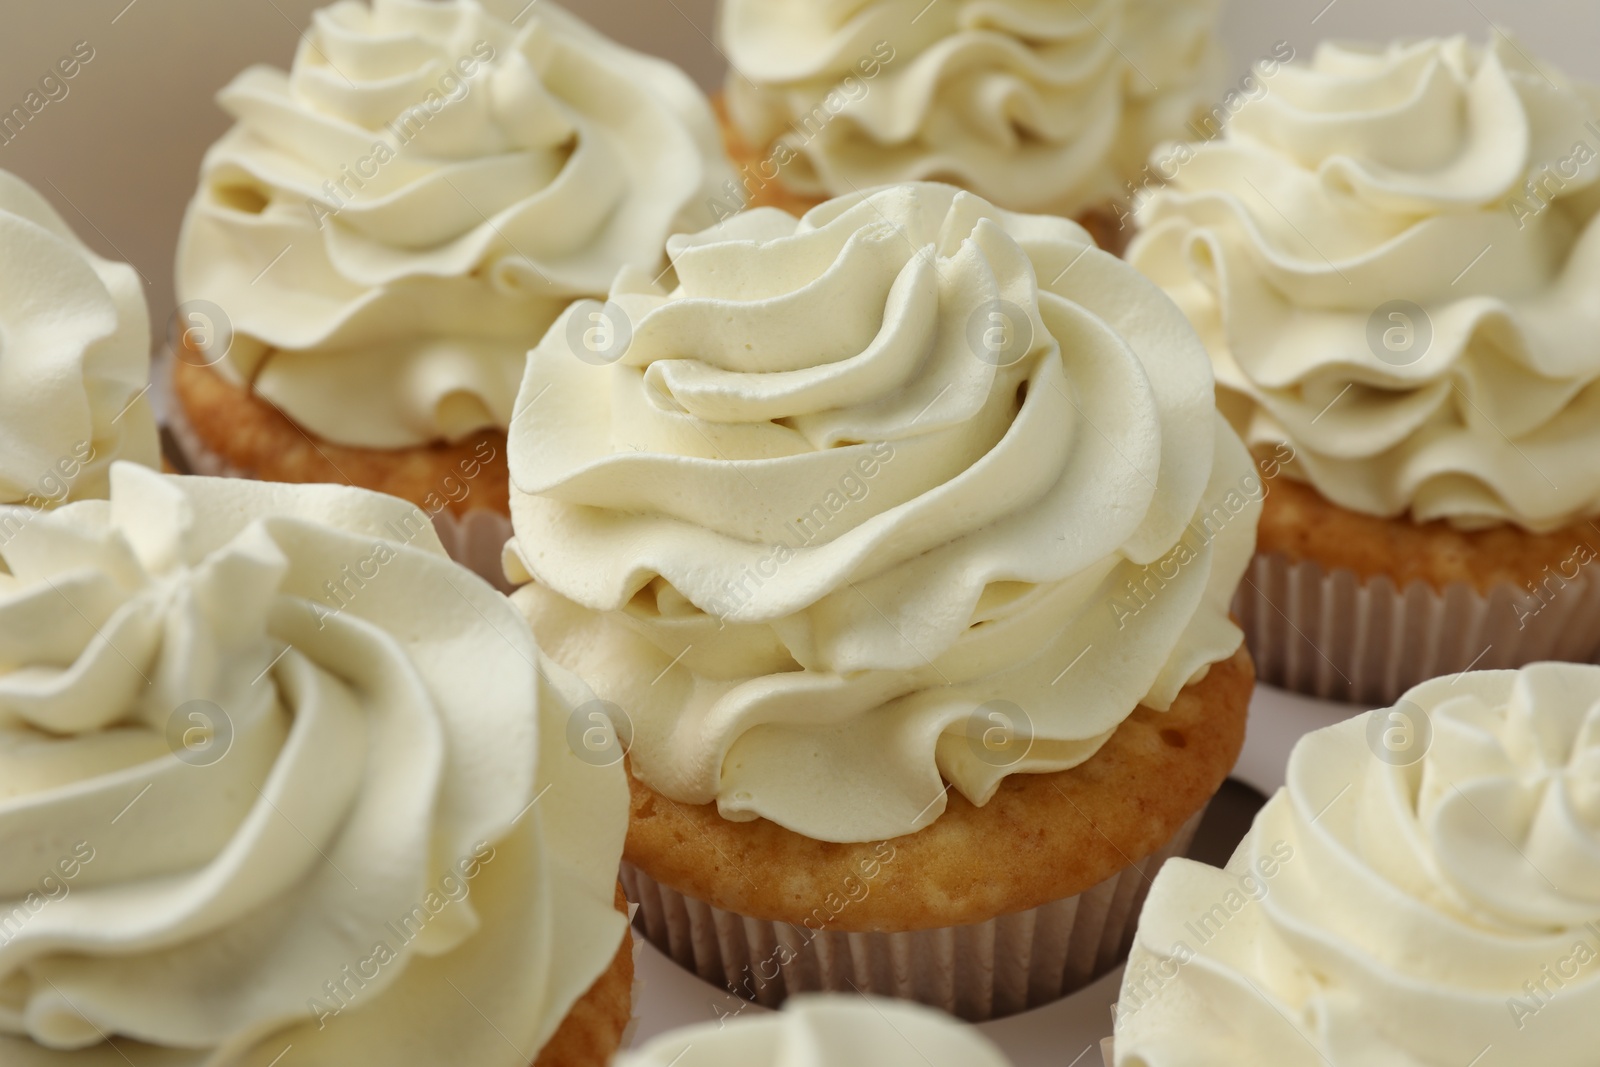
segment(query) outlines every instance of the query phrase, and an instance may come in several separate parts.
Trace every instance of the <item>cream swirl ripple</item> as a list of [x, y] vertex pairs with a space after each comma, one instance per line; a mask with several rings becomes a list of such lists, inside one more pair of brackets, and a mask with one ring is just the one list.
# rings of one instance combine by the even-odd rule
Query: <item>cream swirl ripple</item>
[[1292, 754], [1287, 785], [1268, 804], [1225, 871], [1173, 860], [1155, 880], [1124, 981], [1117, 1028], [1117, 1064], [1162, 1067], [1215, 1062], [1350, 1065], [1582, 1065], [1594, 1062], [1594, 1020], [1600, 1009], [1600, 667], [1538, 663], [1518, 671], [1481, 672], [1434, 680], [1412, 689], [1399, 704], [1306, 737]]
[[[56, 505], [69, 498], [105, 497], [109, 465], [118, 457], [156, 467], [159, 453], [154, 417], [146, 395], [150, 371], [149, 317], [140, 280], [131, 266], [100, 259], [75, 236], [58, 213], [32, 188], [8, 172], [0, 171], [0, 504], [26, 504], [34, 508]], [[0, 537], [10, 537], [11, 528], [0, 526]]]
[[570, 675], [540, 661], [526, 626], [503, 596], [447, 559], [424, 518], [403, 502], [348, 488], [164, 477], [127, 463], [111, 469], [111, 500], [76, 503], [39, 517], [0, 550], [0, 1060], [23, 1067], [120, 1062], [266, 1066], [291, 1045], [306, 1062], [525, 1065], [611, 958], [626, 925], [612, 905], [627, 806], [622, 773], [584, 765], [561, 740], [570, 704], [589, 698]]
[[1222, 139], [1190, 147], [1171, 186], [1152, 195], [1137, 213], [1145, 228], [1128, 257], [1176, 298], [1202, 334], [1216, 366], [1222, 401], [1250, 445], [1291, 442], [1299, 456], [1295, 471], [1333, 502], [1364, 513], [1479, 526], [1508, 521], [1545, 532], [1600, 510], [1600, 345], [1600, 310], [1591, 296], [1600, 281], [1600, 90], [1532, 63], [1518, 45], [1497, 34], [1486, 48], [1456, 38], [1374, 47], [1324, 44], [1309, 65], [1284, 67], [1238, 114]]
[[611, 43], [557, 5], [471, 0], [345, 0], [317, 13], [289, 72], [251, 67], [224, 89], [218, 99], [238, 123], [207, 155], [181, 240], [178, 265], [180, 299], [216, 304], [232, 322], [233, 338], [220, 369], [247, 381], [301, 424], [327, 439], [354, 446], [399, 449], [507, 424], [525, 353], [572, 298], [602, 295], [621, 266], [659, 271], [668, 234], [710, 222], [709, 197], [728, 177], [713, 114], [701, 92], [676, 67]]
[[[774, 209], [752, 211], [670, 245], [678, 286], [668, 293], [641, 275], [621, 277], [609, 304], [574, 307], [531, 354], [509, 447], [518, 556], [510, 562], [541, 645], [634, 719], [633, 770], [655, 789], [684, 802], [717, 802], [727, 818], [766, 817], [818, 840], [869, 840], [911, 832], [943, 812], [942, 777], [982, 804], [1008, 772], [1065, 769], [1088, 759], [1140, 702], [1165, 709], [1183, 686], [1239, 646], [1227, 605], [1252, 548], [1259, 485], [1241, 444], [1217, 414], [1205, 352], [1170, 301], [1066, 219], [1009, 214], [950, 186], [917, 183], [834, 200], [798, 220]], [[993, 711], [1026, 735], [999, 754], [974, 740], [971, 726]]]
[[635, 1052], [622, 1054], [617, 1067], [812, 1067], [1007, 1067], [1008, 1061], [977, 1029], [941, 1013], [912, 1003], [876, 998], [811, 995], [790, 999], [779, 1012], [687, 1028], [656, 1038]]
[[1216, 38], [1216, 0], [1092, 0], [1069, 4], [1028, 0], [871, 0], [865, 3], [728, 0], [721, 35], [734, 70], [728, 82], [729, 109], [746, 138], [756, 145], [778, 144], [771, 162], [782, 163], [780, 180], [807, 195], [838, 195], [888, 182], [929, 179], [954, 182], [1015, 210], [1075, 213], [1122, 197], [1125, 181], [1140, 170], [1154, 145], [1177, 136], [1217, 89], [1224, 55]]

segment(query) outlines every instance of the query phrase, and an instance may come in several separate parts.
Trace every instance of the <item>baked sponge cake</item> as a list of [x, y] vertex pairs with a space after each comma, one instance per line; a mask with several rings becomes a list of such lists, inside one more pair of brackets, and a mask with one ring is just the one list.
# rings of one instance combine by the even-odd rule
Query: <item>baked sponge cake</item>
[[[1059, 996], [1115, 965], [1146, 882], [1141, 870], [1186, 847], [1188, 831], [1237, 758], [1253, 676], [1227, 605], [1253, 548], [1259, 472], [1215, 408], [1208, 359], [1172, 302], [1066, 218], [1011, 214], [951, 185], [897, 185], [831, 201], [802, 217], [760, 208], [671, 243], [675, 283], [625, 273], [604, 305], [578, 305], [531, 353], [521, 394], [551, 415], [517, 424], [510, 441], [516, 596], [545, 651], [593, 687], [627, 742], [635, 801], [625, 871], [649, 937], [702, 975], [772, 1004], [792, 992], [862, 986], [984, 1019]], [[598, 319], [618, 342], [603, 361], [576, 342]]]

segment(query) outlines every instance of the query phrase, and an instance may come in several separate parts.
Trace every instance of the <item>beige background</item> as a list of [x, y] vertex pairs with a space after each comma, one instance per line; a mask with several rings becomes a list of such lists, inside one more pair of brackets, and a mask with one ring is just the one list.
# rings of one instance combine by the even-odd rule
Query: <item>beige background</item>
[[[177, 230], [204, 148], [226, 128], [211, 96], [238, 70], [254, 61], [286, 66], [316, 0], [132, 0], [0, 0], [0, 113], [8, 112], [78, 41], [88, 41], [96, 56], [71, 83], [68, 96], [47, 106], [20, 136], [0, 148], [0, 167], [21, 175], [48, 196], [89, 243], [104, 253], [133, 262], [147, 282], [157, 331], [162, 331], [172, 308], [171, 265]], [[1332, 0], [1232, 0], [1224, 28], [1242, 75], [1250, 59], [1268, 52], [1276, 40], [1287, 40], [1303, 54], [1321, 37], [1372, 37], [1466, 32], [1481, 40], [1491, 18], [1512, 30], [1534, 50], [1578, 74], [1600, 81], [1600, 7], [1592, 0]], [[626, 44], [667, 56], [682, 64], [708, 89], [720, 82], [724, 63], [712, 42], [714, 0], [569, 0], [568, 6]]]

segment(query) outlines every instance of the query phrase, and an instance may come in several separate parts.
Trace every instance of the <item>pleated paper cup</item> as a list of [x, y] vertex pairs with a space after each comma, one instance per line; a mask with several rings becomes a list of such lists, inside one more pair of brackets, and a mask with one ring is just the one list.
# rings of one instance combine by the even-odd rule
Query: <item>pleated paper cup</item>
[[[473, 508], [457, 515], [447, 508], [432, 513], [419, 507], [417, 513], [429, 519], [445, 549], [452, 558], [504, 592], [511, 591], [502, 567], [502, 552], [514, 533], [510, 517], [490, 508]], [[191, 474], [213, 477], [256, 479], [255, 473], [235, 466], [207, 446], [189, 423], [180, 404], [169, 399], [165, 406], [165, 437], [178, 454], [171, 457], [174, 463]]]
[[1202, 807], [1163, 847], [1080, 894], [977, 924], [912, 931], [847, 932], [744, 917], [683, 894], [625, 862], [621, 877], [630, 899], [641, 905], [634, 919], [637, 931], [687, 970], [743, 998], [774, 1009], [792, 995], [816, 992], [865, 993], [919, 1002], [972, 1022], [999, 1018], [1049, 1003], [1086, 987], [1126, 959], [1149, 886], [1162, 862], [1185, 853], [1205, 812]]
[[1388, 576], [1364, 579], [1350, 569], [1328, 568], [1311, 559], [1294, 560], [1281, 553], [1257, 554], [1236, 599], [1234, 611], [1241, 624], [1261, 682], [1306, 695], [1371, 707], [1394, 705], [1409, 688], [1428, 679], [1472, 670], [1512, 669], [1543, 660], [1594, 662], [1600, 655], [1600, 582], [1585, 569], [1540, 599], [1510, 581], [1483, 592], [1461, 582], [1439, 590], [1420, 580], [1399, 588]]

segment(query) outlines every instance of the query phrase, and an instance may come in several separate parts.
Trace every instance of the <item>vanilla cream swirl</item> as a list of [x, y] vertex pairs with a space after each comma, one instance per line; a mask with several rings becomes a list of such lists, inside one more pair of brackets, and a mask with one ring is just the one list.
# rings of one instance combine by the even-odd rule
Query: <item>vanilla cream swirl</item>
[[768, 0], [727, 0], [720, 33], [732, 66], [727, 95], [733, 118], [750, 144], [780, 146], [773, 157], [787, 186], [809, 195], [841, 195], [884, 183], [928, 179], [954, 182], [1010, 209], [1072, 214], [1122, 197], [1125, 181], [1141, 169], [1155, 144], [1176, 137], [1216, 91], [1224, 58], [1216, 35], [1216, 0], [1088, 0], [1074, 4], [1021, 0], [887, 0], [772, 3]]
[[1410, 690], [1399, 704], [1307, 736], [1292, 754], [1286, 787], [1269, 802], [1224, 872], [1187, 861], [1170, 862], [1157, 877], [1144, 911], [1117, 1012], [1117, 1065], [1151, 1067], [1207, 1064], [1450, 1065], [1578, 1067], [1594, 1063], [1595, 1020], [1600, 1011], [1600, 667], [1538, 663], [1518, 671], [1481, 672], [1434, 680]]
[[626, 925], [612, 905], [627, 810], [623, 773], [580, 762], [563, 740], [570, 705], [589, 699], [577, 681], [539, 658], [525, 624], [505, 599], [445, 556], [424, 516], [395, 499], [342, 487], [165, 477], [124, 462], [111, 468], [111, 500], [75, 503], [41, 515], [0, 550], [0, 1056], [9, 1067], [117, 1063], [267, 1067], [291, 1045], [296, 1063], [431, 1065], [449, 1062], [525, 1067], [614, 955]]
[[405, 448], [507, 424], [526, 352], [572, 298], [603, 295], [620, 267], [661, 270], [666, 236], [709, 223], [708, 195], [728, 177], [714, 118], [700, 91], [676, 68], [608, 41], [549, 0], [533, 6], [506, 0], [345, 0], [315, 14], [289, 73], [258, 65], [242, 73], [218, 97], [238, 124], [207, 154], [179, 247], [179, 299], [209, 301], [231, 319], [232, 343], [219, 367], [234, 380], [247, 382], [304, 427], [329, 440], [360, 447]]
[[1481, 49], [1458, 37], [1373, 48], [1325, 44], [1309, 65], [1285, 67], [1268, 82], [1266, 95], [1245, 104], [1219, 140], [1180, 149], [1176, 178], [1138, 211], [1143, 231], [1128, 256], [1177, 300], [1200, 331], [1216, 364], [1221, 401], [1251, 446], [1289, 442], [1299, 454], [1294, 472], [1335, 503], [1359, 512], [1474, 527], [1509, 522], [1543, 533], [1600, 511], [1600, 308], [1591, 297], [1600, 282], [1600, 90], [1532, 63], [1517, 44], [1498, 33]]
[[[914, 832], [944, 811], [944, 780], [981, 805], [1009, 772], [1064, 770], [1089, 758], [1140, 702], [1166, 709], [1182, 687], [1239, 646], [1227, 605], [1253, 547], [1259, 484], [1241, 444], [1215, 410], [1210, 369], [1194, 333], [1155, 288], [1066, 219], [1009, 214], [950, 186], [914, 183], [834, 200], [797, 219], [773, 208], [746, 212], [713, 229], [669, 243], [678, 287], [668, 293], [642, 275], [619, 278], [608, 310], [580, 303], [531, 352], [509, 448], [518, 554], [509, 565], [541, 646], [632, 718], [632, 770], [658, 792], [687, 803], [716, 802], [728, 819], [766, 818], [818, 840], [868, 841]], [[991, 747], [973, 734], [978, 723], [1015, 733]], [[627, 333], [632, 343], [613, 352], [603, 342]]]
[[619, 1055], [617, 1067], [891, 1067], [1007, 1067], [1009, 1061], [977, 1029], [931, 1009], [912, 1003], [880, 998], [808, 995], [787, 1000], [781, 1012], [766, 1012], [684, 1028], [654, 1039], [638, 1050]]
[[[110, 464], [119, 457], [152, 466], [160, 464], [154, 416], [146, 395], [149, 377], [150, 323], [140, 279], [131, 266], [102, 259], [86, 247], [42, 196], [17, 177], [0, 169], [0, 504], [25, 504], [34, 509], [53, 506], [69, 498], [104, 497]], [[0, 541], [10, 535], [10, 528], [0, 525]]]

